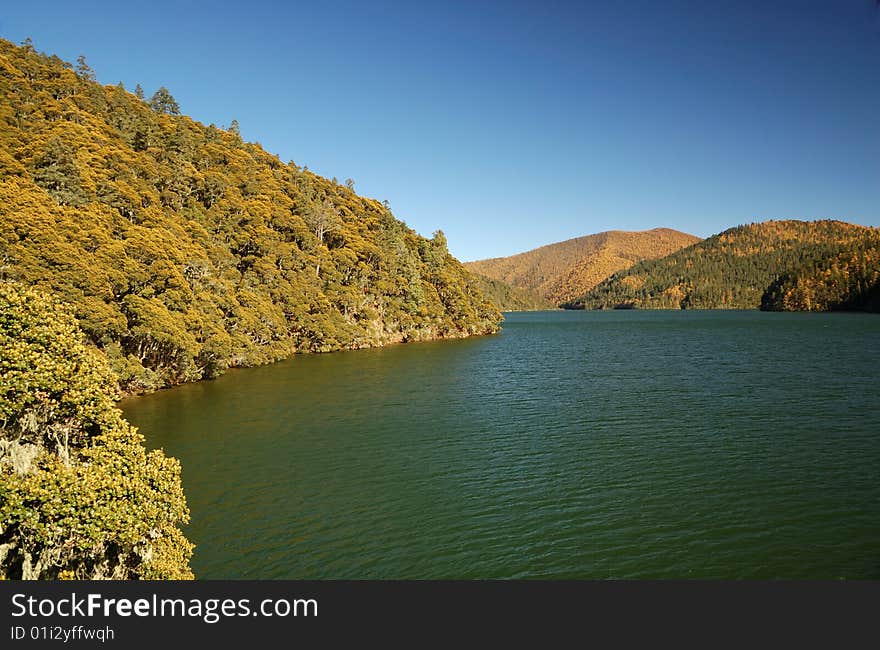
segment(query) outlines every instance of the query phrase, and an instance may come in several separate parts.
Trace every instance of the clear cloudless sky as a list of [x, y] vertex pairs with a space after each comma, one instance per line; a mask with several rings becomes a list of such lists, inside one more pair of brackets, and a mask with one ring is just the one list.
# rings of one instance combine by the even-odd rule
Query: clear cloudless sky
[[880, 17], [875, 0], [712, 0], [556, 1], [329, 2], [52, 1], [4, 2], [0, 11], [0, 36], [18, 42], [30, 35], [37, 49], [73, 61], [83, 53], [102, 83], [141, 84], [148, 93], [167, 85], [187, 115], [223, 126], [238, 118], [244, 139], [260, 142], [267, 150], [328, 177], [353, 178], [359, 193], [390, 202], [394, 214], [425, 235], [442, 228], [454, 255], [466, 260], [505, 255], [601, 230], [670, 227], [705, 236], [737, 224], [773, 218], [838, 218], [867, 225], [880, 225]]

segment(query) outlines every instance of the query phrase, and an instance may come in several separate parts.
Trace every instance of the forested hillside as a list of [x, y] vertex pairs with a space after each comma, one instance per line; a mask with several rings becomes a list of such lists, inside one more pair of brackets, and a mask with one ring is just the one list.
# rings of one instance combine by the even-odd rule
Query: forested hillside
[[502, 317], [480, 292], [475, 279], [449, 254], [442, 232], [426, 240], [394, 217], [386, 205], [355, 194], [353, 181], [341, 184], [280, 160], [257, 145], [242, 141], [234, 120], [227, 129], [203, 125], [183, 115], [172, 94], [163, 87], [147, 98], [141, 89], [99, 85], [82, 57], [75, 68], [56, 57], [37, 53], [28, 42], [19, 47], [0, 39], [0, 277], [39, 287], [73, 306], [78, 323], [90, 340], [106, 352], [124, 390], [137, 392], [218, 375], [228, 367], [265, 363], [302, 351], [326, 351], [440, 337], [457, 337], [495, 332]]
[[499, 280], [493, 279], [472, 271], [480, 290], [486, 298], [502, 311], [529, 311], [555, 309], [556, 305], [539, 295], [529, 290], [515, 287]]
[[660, 228], [641, 232], [609, 231], [552, 244], [512, 256], [471, 262], [465, 265], [469, 270], [522, 289], [536, 293], [556, 305], [581, 295], [613, 273], [628, 268], [640, 260], [661, 257], [699, 241], [697, 237], [669, 229]]
[[821, 259], [795, 273], [782, 276], [770, 286], [762, 298], [761, 308], [765, 310], [807, 311], [856, 310], [880, 312], [880, 231], [875, 232], [854, 243], [850, 248], [835, 255]]
[[[878, 230], [832, 220], [810, 222], [788, 220], [757, 223], [735, 227], [661, 259], [642, 262], [605, 280], [585, 295], [566, 304], [570, 308], [655, 308], [754, 309], [758, 308], [797, 309], [829, 308], [838, 303], [861, 304], [859, 296], [867, 293], [876, 282], [876, 250]], [[807, 294], [814, 294], [813, 306], [806, 306]]]

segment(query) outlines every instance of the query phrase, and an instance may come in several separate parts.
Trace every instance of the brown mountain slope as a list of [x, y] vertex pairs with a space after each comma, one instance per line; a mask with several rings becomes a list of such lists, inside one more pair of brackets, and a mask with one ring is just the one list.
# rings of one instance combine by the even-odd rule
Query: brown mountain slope
[[699, 237], [666, 228], [658, 228], [646, 231], [608, 231], [548, 245], [508, 257], [487, 259], [464, 264], [469, 270], [523, 289], [534, 291], [556, 305], [583, 294], [613, 273], [627, 269], [641, 260], [660, 258], [700, 241]]

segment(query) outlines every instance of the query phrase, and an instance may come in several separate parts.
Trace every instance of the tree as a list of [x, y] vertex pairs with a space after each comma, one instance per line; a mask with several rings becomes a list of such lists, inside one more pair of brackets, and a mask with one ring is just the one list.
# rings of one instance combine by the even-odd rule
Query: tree
[[354, 192], [355, 190], [355, 183], [353, 179], [351, 178], [347, 178], [345, 182], [346, 187], [351, 191]]
[[132, 143], [132, 146], [135, 151], [145, 151], [150, 147], [150, 140], [149, 135], [144, 129], [139, 129], [135, 132]]
[[430, 240], [425, 240], [422, 247], [422, 256], [423, 260], [432, 271], [438, 271], [445, 265], [448, 254], [447, 241], [445, 235], [442, 230], [438, 230], [433, 233], [433, 238]]
[[82, 79], [90, 81], [95, 81], [96, 77], [94, 71], [87, 63], [84, 55], [80, 55], [77, 59], [76, 74]]
[[324, 197], [313, 202], [306, 216], [306, 221], [312, 229], [319, 242], [324, 243], [325, 235], [338, 229], [341, 224], [338, 212], [334, 204], [329, 198]]
[[151, 98], [150, 105], [153, 110], [158, 113], [172, 115], [180, 115], [180, 110], [179, 105], [168, 89], [163, 86], [158, 89]]
[[144, 90], [143, 90], [142, 86], [138, 83], [135, 88], [134, 94], [139, 100], [143, 101], [145, 98]]
[[240, 128], [239, 123], [237, 119], [233, 119], [230, 125], [228, 130], [233, 134], [240, 137]]
[[436, 248], [444, 254], [448, 252], [448, 244], [446, 236], [442, 230], [439, 229], [433, 233], [433, 241]]
[[57, 201], [62, 204], [73, 205], [81, 205], [87, 201], [87, 196], [82, 187], [74, 149], [59, 139], [55, 138], [49, 142], [45, 151], [35, 162], [33, 176], [35, 183], [47, 191]]

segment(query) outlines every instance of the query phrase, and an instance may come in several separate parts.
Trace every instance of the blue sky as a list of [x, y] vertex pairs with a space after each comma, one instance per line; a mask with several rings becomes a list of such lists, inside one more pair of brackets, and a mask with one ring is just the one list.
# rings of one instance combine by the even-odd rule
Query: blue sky
[[604, 230], [670, 227], [705, 236], [737, 224], [772, 218], [835, 218], [880, 226], [880, 15], [873, 0], [537, 2], [220, 2], [154, 1], [150, 3], [70, 2], [15, 3], [0, 10], [0, 36], [18, 42], [30, 35], [38, 49], [72, 61], [83, 53], [103, 83], [141, 84], [150, 93], [165, 84], [186, 113], [203, 122], [224, 125], [238, 118], [243, 137], [328, 177], [353, 178], [359, 193], [389, 201], [395, 214], [424, 235], [443, 228], [453, 253], [464, 260], [511, 254], [556, 241]]

